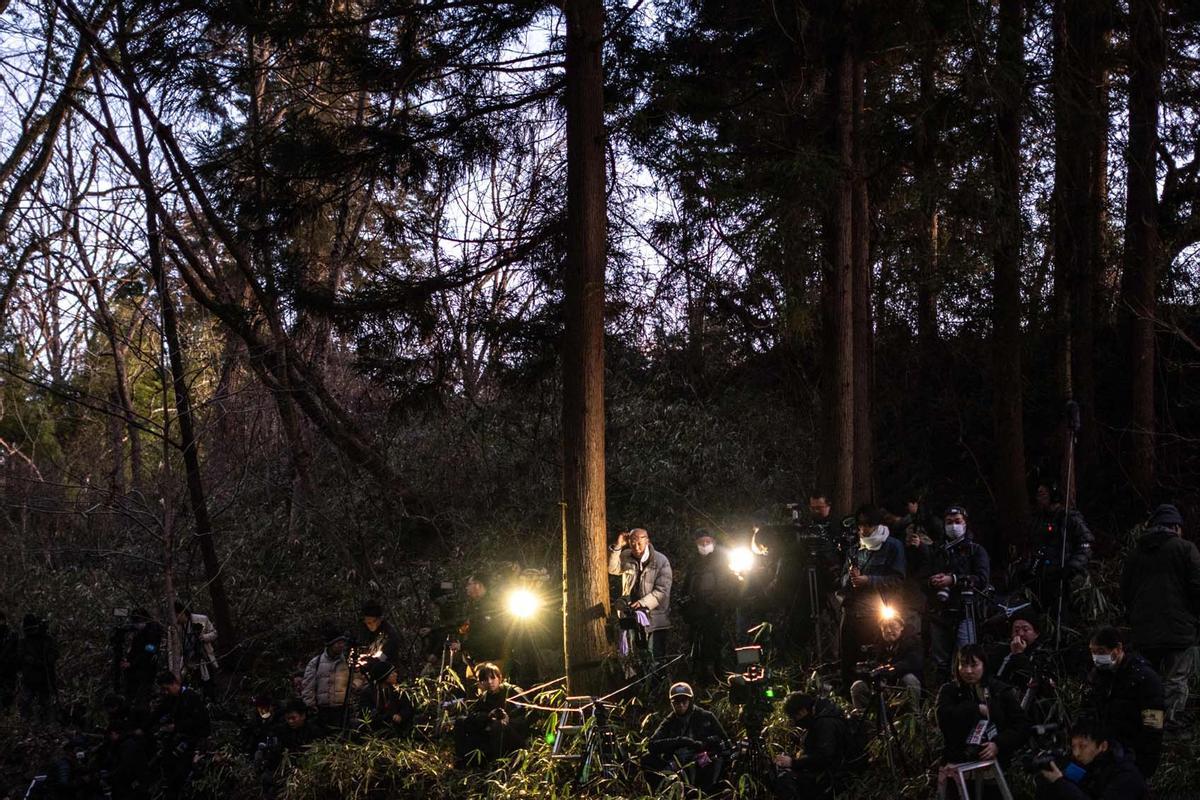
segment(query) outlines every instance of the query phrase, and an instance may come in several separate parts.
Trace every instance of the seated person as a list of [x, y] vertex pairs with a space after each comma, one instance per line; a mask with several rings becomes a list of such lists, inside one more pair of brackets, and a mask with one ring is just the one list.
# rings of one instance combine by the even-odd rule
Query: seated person
[[416, 712], [415, 705], [405, 689], [400, 687], [396, 668], [393, 664], [377, 662], [367, 666], [368, 684], [363, 690], [360, 696], [361, 709], [370, 729], [378, 733], [400, 734], [407, 731], [410, 727]]
[[261, 745], [274, 735], [277, 728], [282, 722], [282, 709], [268, 694], [262, 693], [251, 698], [252, 712], [248, 722], [244, 726], [244, 738], [247, 753], [255, 756]]
[[[924, 659], [922, 641], [907, 631], [905, 620], [898, 613], [881, 619], [879, 626], [879, 637], [868, 649], [872, 662], [876, 665], [871, 675], [871, 680], [882, 687], [907, 690], [912, 708], [917, 709], [920, 702], [921, 680], [924, 670]], [[851, 686], [851, 696], [854, 709], [862, 711], [868, 707], [872, 698], [872, 682], [860, 679]]]
[[528, 729], [523, 708], [511, 702], [510, 698], [521, 693], [519, 688], [504, 681], [500, 668], [494, 663], [486, 662], [477, 666], [475, 671], [478, 682], [479, 695], [467, 703], [465, 715], [456, 720], [454, 730], [456, 753], [456, 767], [460, 768], [471, 764], [485, 764], [524, 746], [528, 737]]
[[1145, 658], [1126, 651], [1124, 634], [1114, 627], [1102, 627], [1093, 633], [1089, 644], [1094, 666], [1087, 678], [1085, 693], [1085, 706], [1089, 713], [1108, 728], [1112, 736], [1132, 752], [1139, 770], [1149, 780], [1158, 767], [1161, 755], [1165, 715], [1164, 689], [1161, 680]]
[[848, 720], [839, 707], [830, 700], [796, 692], [788, 695], [783, 707], [785, 715], [804, 735], [802, 752], [795, 755], [778, 755], [773, 762], [779, 771], [772, 789], [776, 797], [782, 800], [795, 800], [813, 798], [832, 800], [848, 769], [849, 760], [854, 754], [848, 751], [853, 738]]
[[687, 783], [706, 793], [715, 789], [724, 767], [723, 751], [728, 738], [714, 714], [694, 704], [694, 691], [688, 683], [679, 682], [671, 685], [668, 694], [673, 712], [663, 720], [650, 738], [647, 754], [641, 762], [649, 784], [656, 792], [666, 773], [678, 772]]
[[1138, 770], [1130, 753], [1106, 732], [1103, 726], [1094, 720], [1081, 720], [1071, 730], [1071, 751], [1075, 762], [1070, 767], [1083, 768], [1083, 775], [1066, 777], [1058, 764], [1052, 764], [1041, 772], [1036, 782], [1036, 797], [1040, 800], [1089, 800], [1142, 800], [1149, 797], [1146, 780]]
[[308, 707], [301, 699], [291, 699], [283, 708], [283, 724], [277, 726], [276, 731], [279, 747], [282, 752], [293, 753], [302, 752], [325, 734], [318, 721], [310, 716]]
[[151, 783], [150, 758], [144, 737], [118, 724], [110, 724], [107, 728], [104, 742], [94, 756], [93, 765], [95, 774], [104, 773], [113, 798], [126, 798], [130, 800], [142, 800], [150, 797]]
[[1044, 720], [1046, 714], [1039, 708], [1044, 700], [1048, 703], [1053, 700], [1054, 672], [1052, 660], [1042, 637], [1042, 621], [1035, 613], [1024, 611], [1015, 615], [1011, 621], [1009, 641], [994, 653], [989, 663], [993, 676], [1017, 689], [1022, 705], [1034, 724]]
[[161, 697], [153, 715], [154, 723], [153, 731], [158, 741], [158, 756], [168, 794], [178, 795], [191, 773], [194, 756], [210, 733], [210, 721], [203, 695], [188, 686], [183, 686], [179, 678], [169, 671], [164, 671], [159, 674], [157, 681]]
[[936, 710], [938, 724], [944, 738], [943, 763], [947, 765], [982, 760], [996, 760], [1004, 767], [1028, 737], [1028, 720], [1013, 688], [987, 675], [986, 658], [982, 646], [971, 644], [961, 648], [954, 657], [952, 680], [944, 685], [938, 694]]

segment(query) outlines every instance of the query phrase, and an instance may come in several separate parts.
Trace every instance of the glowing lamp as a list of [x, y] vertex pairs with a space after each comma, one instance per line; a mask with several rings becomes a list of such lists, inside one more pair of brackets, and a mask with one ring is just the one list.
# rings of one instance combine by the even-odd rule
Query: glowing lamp
[[740, 547], [730, 550], [728, 557], [728, 563], [731, 570], [735, 573], [741, 576], [748, 572], [753, 568], [755, 560], [755, 556], [749, 547]]
[[533, 616], [538, 612], [542, 605], [540, 597], [529, 589], [513, 589], [506, 598], [506, 607], [509, 614], [518, 619], [527, 619]]

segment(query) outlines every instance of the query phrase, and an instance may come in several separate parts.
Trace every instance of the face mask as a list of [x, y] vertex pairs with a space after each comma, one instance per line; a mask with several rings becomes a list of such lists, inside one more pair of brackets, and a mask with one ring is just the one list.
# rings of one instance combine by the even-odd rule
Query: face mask
[[265, 720], [270, 718], [271, 714], [270, 710], [263, 711], [265, 710], [259, 710], [258, 712], [261, 719]]
[[861, 548], [872, 551], [879, 550], [889, 535], [889, 531], [886, 526], [880, 525], [869, 535], [865, 537], [860, 535], [859, 539]]
[[953, 523], [945, 525], [945, 531], [948, 538], [955, 541], [965, 535], [966, 527], [965, 523]]
[[1115, 662], [1113, 656], [1109, 654], [1093, 654], [1092, 659], [1096, 667], [1101, 670], [1110, 670], [1115, 668]]
[[704, 544], [702, 545], [697, 545], [697, 550], [700, 555], [708, 555], [714, 552], [715, 544]]

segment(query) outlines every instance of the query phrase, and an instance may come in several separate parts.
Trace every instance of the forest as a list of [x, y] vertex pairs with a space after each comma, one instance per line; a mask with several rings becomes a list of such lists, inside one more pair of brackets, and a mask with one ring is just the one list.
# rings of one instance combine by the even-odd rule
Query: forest
[[[327, 621], [354, 620], [365, 600], [381, 602], [406, 641], [402, 674], [417, 675], [437, 612], [430, 585], [462, 586], [470, 574], [540, 573], [549, 679], [563, 674], [574, 695], [612, 688], [607, 552], [618, 532], [643, 527], [681, 573], [700, 527], [731, 548], [812, 497], [827, 497], [839, 518], [862, 506], [963, 505], [998, 574], [1027, 547], [1037, 485], [1057, 486], [1097, 537], [1087, 592], [1095, 623], [1121, 611], [1114, 585], [1132, 533], [1160, 503], [1174, 503], [1195, 540], [1200, 508], [1200, 5], [1179, 0], [559, 0], [210, 0], [0, 0], [0, 612], [44, 618], [61, 648], [55, 694], [61, 713], [94, 720], [112, 683], [110, 631], [138, 607], [167, 626], [177, 601], [209, 616], [217, 629], [223, 706], [242, 714], [252, 693], [279, 693], [322, 645]], [[368, 741], [350, 749], [324, 745], [285, 781], [279, 797], [437, 796], [437, 745]], [[534, 748], [500, 772], [456, 777], [443, 788], [456, 796], [592, 796], [548, 777], [548, 755]], [[63, 732], [27, 726], [11, 708], [0, 713], [0, 793], [22, 791]], [[229, 755], [188, 790], [195, 796], [264, 797], [248, 763]], [[1178, 752], [1161, 786], [1194, 789], [1195, 758]], [[876, 796], [929, 796], [929, 774], [913, 775]], [[913, 748], [932, 754], [931, 733], [912, 726]]]

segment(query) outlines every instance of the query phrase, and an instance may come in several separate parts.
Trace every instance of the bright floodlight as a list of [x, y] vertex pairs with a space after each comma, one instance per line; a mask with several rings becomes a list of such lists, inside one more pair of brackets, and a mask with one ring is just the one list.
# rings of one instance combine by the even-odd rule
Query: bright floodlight
[[528, 619], [537, 613], [541, 606], [541, 600], [535, 593], [527, 589], [514, 589], [507, 595], [506, 606], [509, 614], [518, 619]]
[[740, 576], [750, 571], [754, 565], [755, 557], [752, 551], [747, 547], [733, 548], [729, 553], [728, 558], [729, 566], [731, 570]]
[[897, 618], [897, 611], [891, 606], [883, 603], [880, 613], [880, 617], [881, 621], [889, 621]]

